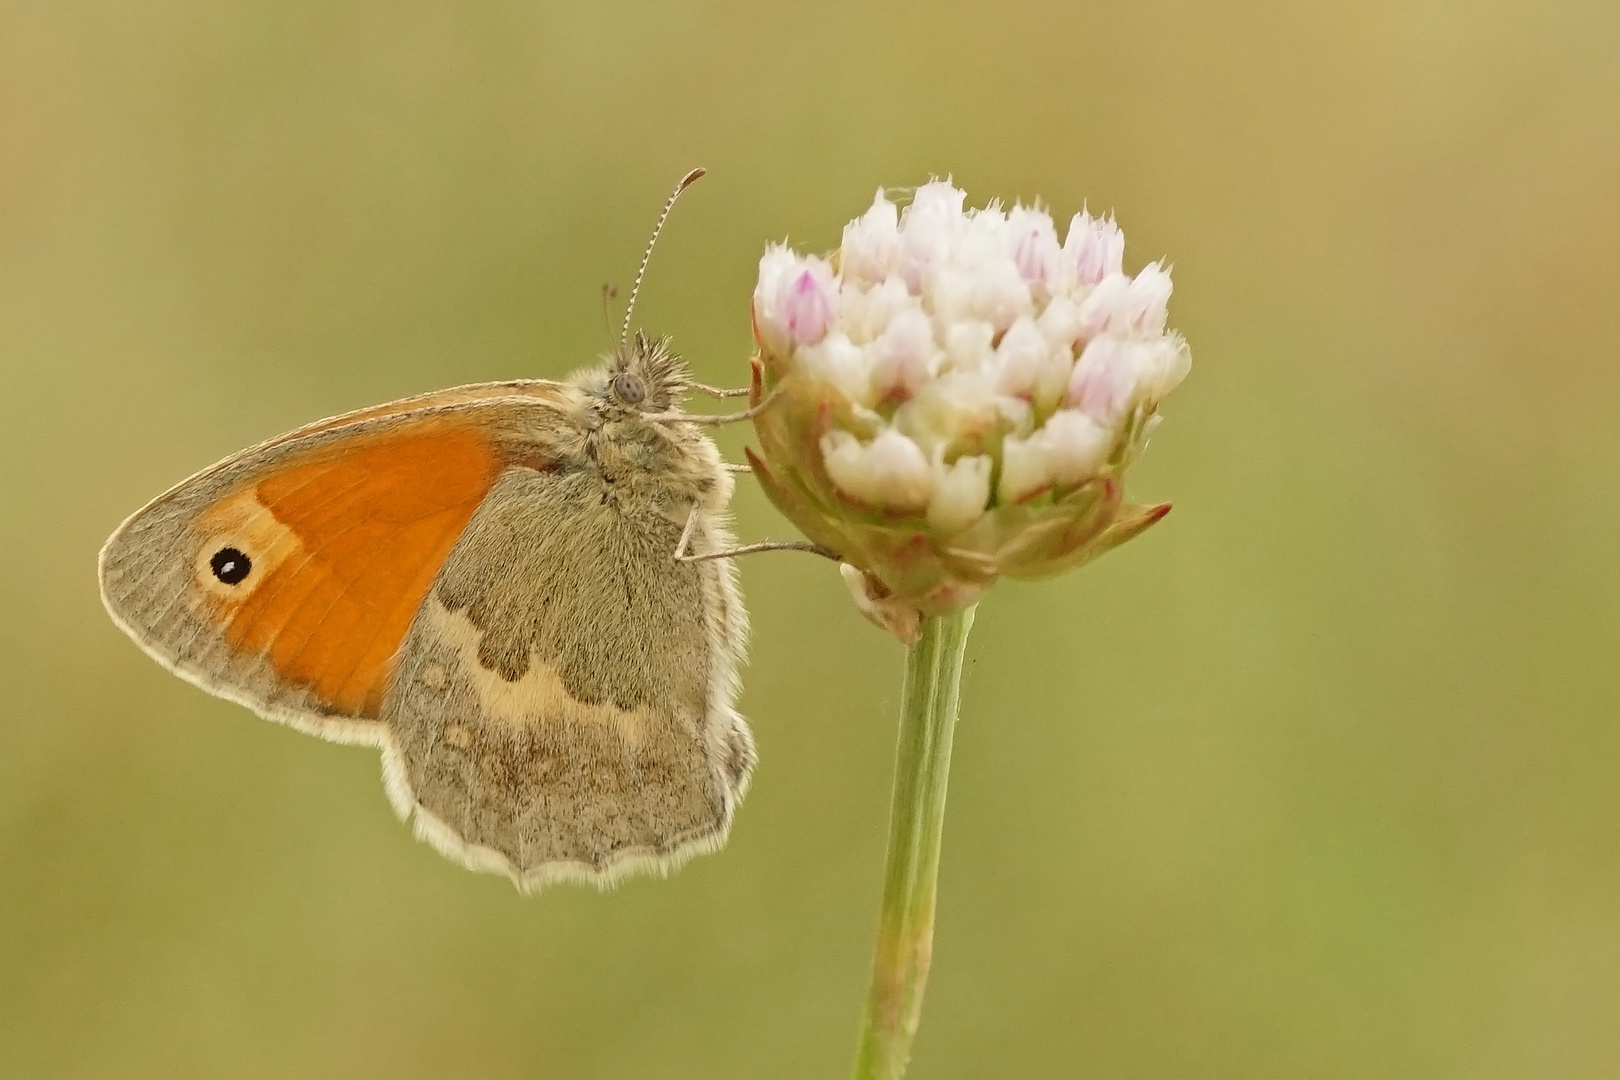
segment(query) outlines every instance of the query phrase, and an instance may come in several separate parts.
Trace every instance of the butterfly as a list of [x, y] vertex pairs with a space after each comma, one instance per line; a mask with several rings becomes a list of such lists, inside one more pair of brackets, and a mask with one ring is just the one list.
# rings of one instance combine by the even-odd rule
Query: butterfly
[[[735, 706], [748, 622], [729, 554], [806, 544], [734, 545], [727, 512], [734, 476], [701, 426], [751, 416], [687, 414], [679, 406], [689, 391], [737, 395], [698, 384], [664, 339], [628, 335], [631, 310], [653, 246], [648, 243], [617, 346], [598, 364], [561, 381], [523, 380], [460, 386], [322, 420], [237, 453], [183, 481], [132, 515], [108, 539], [98, 562], [102, 595], [112, 619], [160, 664], [202, 689], [310, 734], [381, 748], [387, 797], [423, 840], [470, 868], [506, 873], [525, 892], [565, 879], [605, 885], [636, 871], [662, 872], [723, 844], [757, 758], [750, 728]], [[654, 241], [676, 198], [703, 170], [693, 170], [672, 193], [653, 233]]]

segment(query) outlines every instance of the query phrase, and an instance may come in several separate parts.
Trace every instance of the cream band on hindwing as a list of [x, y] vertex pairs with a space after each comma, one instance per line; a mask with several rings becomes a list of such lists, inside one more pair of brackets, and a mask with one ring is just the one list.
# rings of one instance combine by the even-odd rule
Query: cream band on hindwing
[[607, 703], [587, 703], [577, 700], [567, 690], [554, 667], [532, 656], [525, 672], [514, 682], [483, 666], [477, 657], [482, 634], [463, 613], [449, 611], [437, 598], [431, 598], [423, 608], [421, 632], [454, 651], [456, 662], [448, 664], [441, 660], [426, 661], [417, 677], [423, 692], [442, 695], [454, 670], [467, 679], [485, 719], [494, 720], [514, 732], [550, 724], [564, 728], [589, 727], [612, 731], [632, 750], [641, 744], [653, 720], [645, 705], [626, 710]]

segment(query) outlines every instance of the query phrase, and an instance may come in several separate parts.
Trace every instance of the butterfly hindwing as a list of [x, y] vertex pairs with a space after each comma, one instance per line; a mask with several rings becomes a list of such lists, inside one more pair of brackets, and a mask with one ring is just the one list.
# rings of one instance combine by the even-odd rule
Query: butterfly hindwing
[[562, 474], [516, 469], [502, 475], [448, 560], [400, 654], [398, 677], [383, 707], [398, 772], [417, 802], [419, 828], [430, 841], [468, 862], [511, 866], [531, 885], [565, 877], [599, 880], [641, 867], [663, 867], [722, 841], [755, 757], [748, 729], [730, 706], [735, 654], [741, 645], [740, 609], [726, 562], [678, 563], [671, 558], [682, 526], [670, 515], [616, 504], [611, 486], [591, 469]]

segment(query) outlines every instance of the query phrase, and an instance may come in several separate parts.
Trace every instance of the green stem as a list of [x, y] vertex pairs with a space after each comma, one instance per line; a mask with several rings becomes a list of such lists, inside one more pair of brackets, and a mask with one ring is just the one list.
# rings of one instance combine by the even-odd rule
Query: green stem
[[909, 648], [904, 683], [887, 865], [871, 985], [857, 1051], [854, 1080], [898, 1080], [904, 1074], [919, 1019], [931, 957], [938, 867], [953, 730], [957, 715], [962, 658], [975, 611], [971, 608], [953, 615], [924, 621], [918, 641]]

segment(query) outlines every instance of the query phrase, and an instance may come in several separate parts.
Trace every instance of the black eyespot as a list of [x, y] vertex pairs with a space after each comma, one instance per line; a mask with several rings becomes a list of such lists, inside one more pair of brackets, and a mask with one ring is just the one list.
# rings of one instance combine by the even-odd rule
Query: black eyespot
[[629, 370], [618, 374], [613, 381], [613, 391], [618, 398], [627, 404], [633, 405], [640, 404], [646, 396], [646, 388], [640, 376]]
[[228, 586], [238, 584], [248, 576], [252, 568], [252, 563], [248, 556], [236, 548], [227, 546], [220, 549], [210, 558], [210, 566], [217, 579]]

